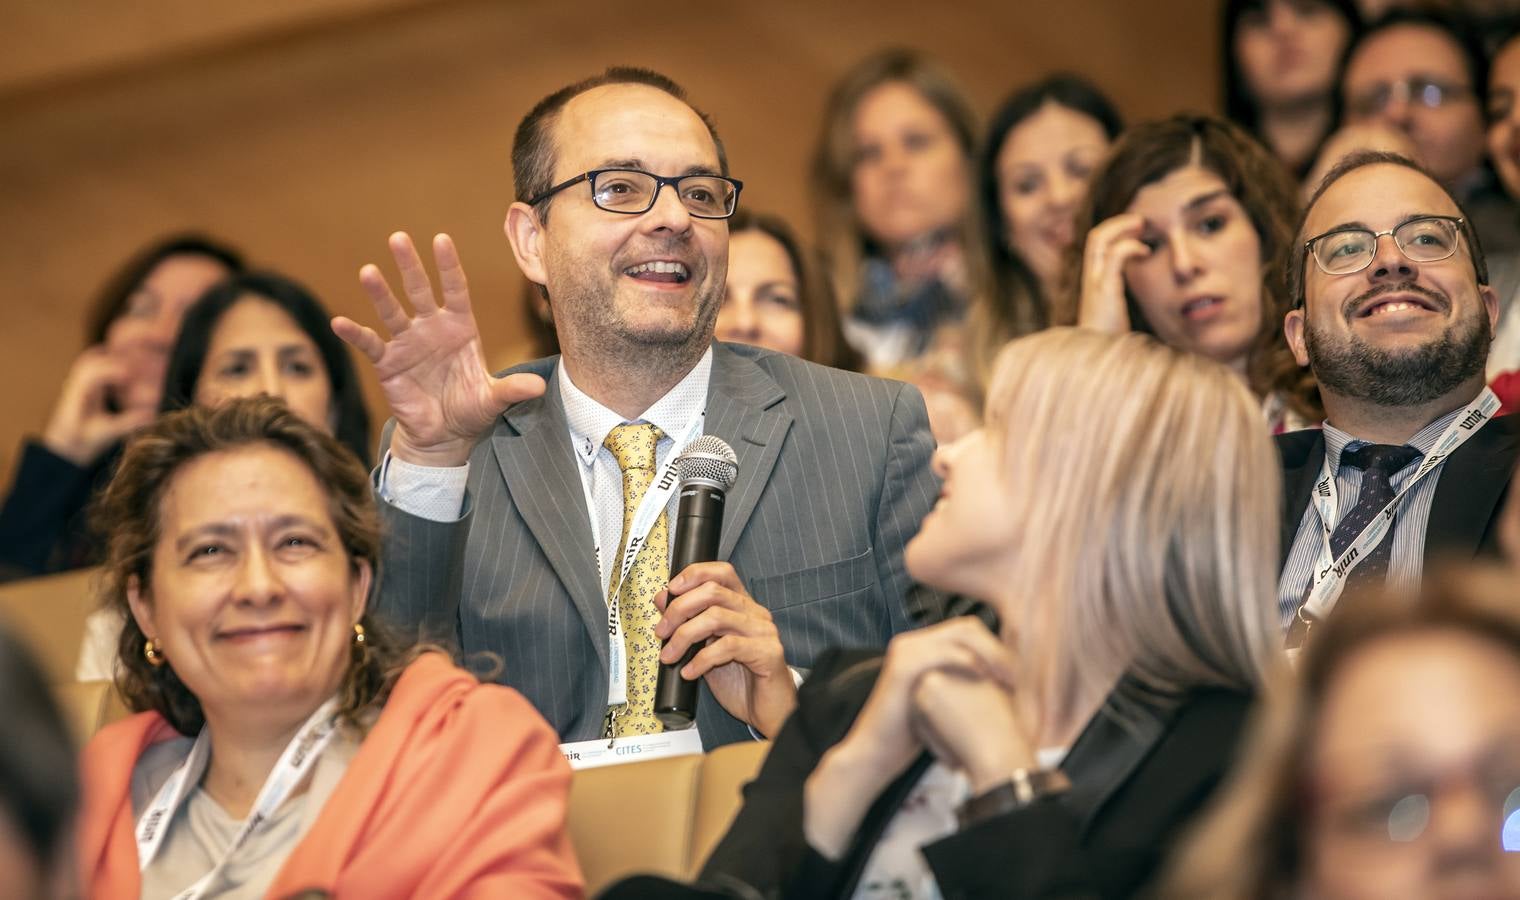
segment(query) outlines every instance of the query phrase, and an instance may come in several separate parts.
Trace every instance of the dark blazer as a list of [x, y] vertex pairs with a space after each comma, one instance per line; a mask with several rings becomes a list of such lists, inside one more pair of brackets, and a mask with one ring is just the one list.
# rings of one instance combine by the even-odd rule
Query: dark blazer
[[[1246, 694], [1218, 689], [1197, 690], [1181, 698], [1161, 699], [1125, 679], [1080, 734], [1062, 766], [1074, 785], [1069, 792], [985, 821], [926, 846], [923, 851], [945, 897], [1132, 897], [1151, 877], [1186, 821], [1205, 804], [1230, 764], [1251, 702]], [[745, 788], [745, 802], [734, 824], [703, 868], [698, 883], [735, 896], [826, 898], [849, 897], [883, 831], [933, 758], [925, 755], [886, 789], [869, 810], [850, 847], [837, 863], [826, 860], [806, 845], [802, 830], [803, 784], [825, 751], [845, 737], [876, 683], [882, 657], [856, 651], [840, 651], [823, 660], [803, 688], [798, 709], [778, 737], [757, 778]]]
[[[1437, 559], [1468, 559], [1498, 555], [1497, 522], [1520, 452], [1520, 416], [1508, 415], [1491, 420], [1448, 457], [1439, 476], [1427, 526], [1425, 556], [1427, 567]], [[1317, 429], [1281, 434], [1275, 439], [1282, 458], [1284, 495], [1282, 528], [1281, 562], [1284, 566], [1310, 502], [1313, 487], [1326, 457], [1323, 433]]]
[[[727, 440], [739, 456], [739, 479], [728, 493], [718, 558], [730, 561], [752, 595], [772, 612], [790, 665], [806, 669], [831, 645], [879, 647], [913, 623], [902, 550], [938, 496], [938, 483], [928, 466], [933, 447], [923, 400], [909, 385], [830, 369], [754, 347], [715, 343], [704, 431]], [[466, 654], [486, 650], [503, 660], [500, 679], [527, 696], [567, 742], [599, 737], [607, 699], [608, 669], [607, 605], [596, 561], [584, 496], [555, 376], [555, 357], [517, 367], [550, 380], [545, 395], [511, 407], [473, 451], [464, 518], [442, 524], [411, 516], [382, 501], [386, 567], [376, 608], [406, 629], [459, 644]], [[724, 712], [703, 686], [697, 720], [706, 747], [749, 738], [747, 727]]]
[[0, 508], [0, 582], [86, 567], [97, 563], [103, 556], [103, 541], [93, 539], [87, 523], [90, 502], [108, 483], [121, 456], [122, 444], [111, 447], [94, 463], [83, 468], [53, 453], [38, 440], [25, 441], [12, 487]]

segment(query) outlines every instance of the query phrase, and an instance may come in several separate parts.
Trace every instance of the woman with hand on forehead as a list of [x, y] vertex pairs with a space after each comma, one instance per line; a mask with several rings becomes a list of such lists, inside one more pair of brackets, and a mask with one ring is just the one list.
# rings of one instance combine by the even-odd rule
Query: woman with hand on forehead
[[132, 440], [99, 508], [99, 524], [109, 537], [105, 592], [127, 621], [119, 642], [117, 687], [135, 715], [99, 731], [83, 753], [84, 798], [78, 850], [88, 897], [284, 897], [312, 889], [343, 897], [580, 897], [582, 880], [564, 829], [570, 774], [552, 730], [515, 690], [480, 683], [434, 648], [401, 649], [366, 612], [379, 561], [379, 521], [366, 471], [335, 440], [270, 397], [257, 397], [167, 414]]
[[1067, 263], [1074, 275], [1059, 321], [1116, 334], [1132, 330], [1153, 334], [1167, 345], [1212, 359], [1234, 370], [1260, 399], [1272, 433], [1316, 426], [1323, 418], [1317, 387], [1309, 370], [1297, 365], [1281, 331], [1291, 301], [1274, 264], [1278, 253], [1291, 239], [1296, 206], [1293, 188], [1278, 162], [1239, 128], [1220, 119], [1189, 115], [1138, 125], [1126, 132], [1091, 182], [1086, 206], [1078, 215], [1079, 238]]

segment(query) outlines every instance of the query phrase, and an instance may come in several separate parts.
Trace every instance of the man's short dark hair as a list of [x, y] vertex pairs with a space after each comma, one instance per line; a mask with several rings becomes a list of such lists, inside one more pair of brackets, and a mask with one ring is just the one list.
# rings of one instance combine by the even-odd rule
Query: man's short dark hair
[[[518, 201], [527, 202], [548, 190], [553, 184], [556, 152], [554, 130], [559, 114], [570, 100], [590, 90], [607, 85], [632, 84], [648, 86], [666, 93], [690, 107], [703, 122], [716, 147], [721, 174], [727, 175], [729, 171], [725, 148], [710, 117], [690, 102], [684, 89], [672, 79], [652, 70], [635, 67], [618, 66], [560, 89], [539, 101], [518, 126], [513, 145], [514, 190]], [[547, 211], [540, 210], [541, 218]]]
[[1308, 239], [1304, 232], [1308, 218], [1324, 193], [1337, 181], [1355, 171], [1368, 166], [1383, 164], [1401, 166], [1422, 175], [1436, 185], [1453, 203], [1462, 219], [1462, 231], [1467, 241], [1478, 284], [1485, 285], [1489, 283], [1485, 257], [1470, 217], [1457, 198], [1426, 169], [1406, 156], [1386, 151], [1360, 150], [1348, 154], [1326, 173], [1303, 208], [1294, 231], [1294, 240], [1288, 245], [1283, 267], [1289, 296], [1293, 299], [1294, 308], [1305, 308], [1306, 269], [1309, 259], [1309, 251], [1305, 244]]
[[1463, 20], [1433, 10], [1419, 9], [1394, 9], [1365, 27], [1351, 39], [1343, 54], [1337, 93], [1344, 99], [1345, 75], [1354, 56], [1369, 42], [1382, 33], [1397, 27], [1423, 28], [1441, 33], [1454, 43], [1459, 51], [1469, 80], [1469, 86], [1481, 109], [1486, 109], [1488, 59], [1478, 33]]

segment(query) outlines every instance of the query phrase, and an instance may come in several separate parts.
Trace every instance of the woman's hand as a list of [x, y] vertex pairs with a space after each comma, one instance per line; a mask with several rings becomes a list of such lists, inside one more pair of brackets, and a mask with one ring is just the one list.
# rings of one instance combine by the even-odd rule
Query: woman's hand
[[1037, 767], [1035, 750], [1019, 719], [1012, 690], [994, 680], [934, 669], [920, 677], [913, 695], [915, 731], [940, 762], [965, 774], [970, 782], [972, 797], [1008, 780], [1016, 769]]
[[155, 418], [155, 410], [148, 408], [130, 408], [113, 412], [108, 399], [113, 391], [130, 381], [131, 373], [125, 364], [101, 345], [87, 348], [72, 364], [43, 434], [43, 443], [50, 451], [82, 468], [90, 466], [109, 448], [135, 430], [150, 423]]
[[1128, 313], [1125, 292], [1124, 267], [1130, 261], [1148, 256], [1151, 250], [1138, 239], [1144, 227], [1144, 219], [1136, 214], [1122, 213], [1097, 224], [1088, 234], [1084, 250], [1077, 326], [1115, 334], [1127, 333], [1132, 327]]
[[836, 858], [843, 853], [868, 808], [885, 787], [901, 775], [927, 747], [912, 723], [916, 712], [915, 696], [921, 678], [931, 672], [954, 674], [971, 679], [991, 681], [1011, 691], [1015, 676], [1011, 657], [998, 638], [977, 619], [960, 618], [897, 636], [889, 645], [876, 686], [846, 737], [824, 755], [806, 783], [804, 797], [804, 831], [809, 843], [826, 857]]

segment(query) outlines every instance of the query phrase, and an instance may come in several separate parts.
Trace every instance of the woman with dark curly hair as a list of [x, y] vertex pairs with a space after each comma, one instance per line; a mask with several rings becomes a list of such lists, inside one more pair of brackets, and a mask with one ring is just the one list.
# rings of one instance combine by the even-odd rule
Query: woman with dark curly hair
[[1291, 302], [1275, 262], [1291, 238], [1297, 208], [1293, 187], [1278, 162], [1238, 127], [1215, 117], [1185, 115], [1136, 126], [1124, 134], [1090, 184], [1086, 204], [1077, 217], [1078, 240], [1068, 258], [1070, 288], [1056, 320], [1115, 333], [1132, 330], [1150, 333], [1168, 345], [1206, 356], [1235, 370], [1262, 401], [1273, 432], [1313, 426], [1324, 418], [1313, 376], [1295, 362], [1281, 329]]
[[482, 684], [431, 648], [402, 649], [366, 611], [379, 565], [378, 518], [366, 471], [339, 443], [271, 398], [257, 397], [167, 414], [132, 440], [98, 508], [100, 527], [110, 537], [104, 585], [109, 603], [127, 618], [119, 643], [116, 686], [136, 715], [103, 729], [86, 747], [82, 764], [85, 792], [79, 851], [89, 897], [184, 896], [285, 897], [304, 889], [362, 897], [579, 896], [582, 882], [564, 828], [569, 775], [552, 730], [522, 697], [507, 687]]

